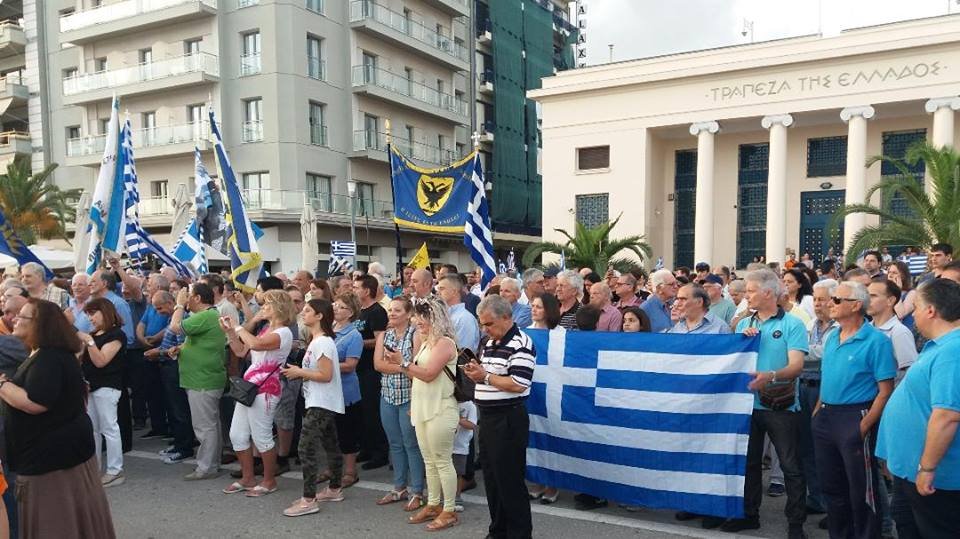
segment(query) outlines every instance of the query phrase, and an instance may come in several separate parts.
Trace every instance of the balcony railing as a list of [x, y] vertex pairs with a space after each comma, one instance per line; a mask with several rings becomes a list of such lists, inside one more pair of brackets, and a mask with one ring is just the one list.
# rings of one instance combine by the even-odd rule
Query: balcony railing
[[172, 215], [174, 211], [171, 200], [168, 196], [153, 196], [149, 197], [141, 197], [138, 206], [138, 212], [141, 217], [149, 216]]
[[[390, 141], [404, 156], [428, 163], [443, 165], [450, 163], [460, 158], [456, 151], [418, 142], [412, 142], [404, 138], [392, 136]], [[386, 133], [363, 130], [354, 131], [353, 140], [353, 151], [373, 150], [386, 152]]]
[[326, 64], [324, 60], [314, 57], [308, 57], [308, 77], [319, 80], [326, 80]]
[[350, 6], [350, 22], [366, 20], [372, 20], [389, 27], [431, 48], [454, 57], [462, 61], [469, 61], [468, 53], [465, 47], [455, 42], [451, 38], [442, 35], [418, 22], [410, 20], [402, 14], [391, 10], [370, 0], [354, 0]]
[[25, 85], [25, 81], [23, 81], [21, 74], [17, 72], [13, 72], [5, 75], [4, 77], [0, 78], [0, 94], [6, 91], [8, 85]]
[[327, 146], [327, 126], [323, 125], [310, 125], [310, 138], [311, 144], [325, 146]]
[[263, 141], [263, 124], [262, 120], [257, 120], [253, 121], [245, 121], [242, 126], [242, 139], [244, 143], [255, 142]]
[[5, 147], [14, 145], [17, 140], [22, 140], [31, 141], [31, 136], [29, 133], [13, 131], [0, 133], [0, 147]]
[[352, 68], [352, 78], [353, 86], [371, 85], [379, 87], [395, 93], [462, 116], [467, 116], [467, 106], [466, 102], [452, 95], [441, 92], [435, 89], [385, 70], [366, 65], [357, 65]]
[[261, 52], [255, 52], [242, 55], [241, 57], [240, 72], [240, 76], [245, 76], [257, 74], [261, 72]]
[[260, 4], [259, 0], [237, 0], [237, 5], [238, 9], [240, 9]]
[[[350, 216], [350, 199], [348, 195], [298, 190], [262, 189], [244, 189], [242, 193], [248, 211], [282, 211], [297, 215], [301, 212], [305, 198], [310, 201], [314, 209], [322, 213], [346, 216]], [[355, 213], [357, 217], [368, 217], [372, 219], [390, 219], [393, 215], [393, 205], [391, 201], [370, 199], [357, 197], [355, 201]]]
[[73, 95], [88, 91], [117, 87], [196, 72], [205, 72], [214, 75], [219, 75], [218, 57], [207, 53], [193, 54], [140, 64], [124, 68], [77, 75], [63, 79], [63, 92], [65, 96]]
[[[209, 134], [208, 121], [169, 126], [163, 126], [133, 130], [132, 135], [134, 148], [147, 148], [209, 140]], [[92, 135], [67, 140], [67, 157], [78, 157], [90, 155], [100, 155], [104, 152], [106, 135]]]
[[488, 18], [482, 20], [478, 19], [475, 24], [476, 32], [476, 36], [480, 37], [489, 32], [492, 34], [493, 29], [491, 20]]
[[60, 16], [60, 32], [66, 32], [91, 26], [120, 20], [142, 14], [170, 8], [179, 5], [198, 2], [213, 8], [217, 8], [217, 0], [127, 0], [120, 2], [105, 4], [66, 15]]

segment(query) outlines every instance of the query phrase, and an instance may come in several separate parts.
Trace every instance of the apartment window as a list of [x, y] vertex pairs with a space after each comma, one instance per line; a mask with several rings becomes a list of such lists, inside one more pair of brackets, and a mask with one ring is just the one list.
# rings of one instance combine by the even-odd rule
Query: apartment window
[[412, 27], [412, 13], [410, 9], [404, 7], [403, 12], [403, 29], [404, 33], [409, 33]]
[[142, 64], [151, 63], [153, 57], [151, 48], [146, 48], [148, 49], [143, 49], [139, 51], [138, 56], [139, 54], [139, 62]]
[[807, 158], [807, 177], [844, 176], [846, 171], [847, 137], [843, 136], [836, 137], [814, 138], [808, 139]]
[[441, 151], [445, 149], [446, 149], [446, 137], [442, 134], [438, 134], [437, 137], [437, 145], [440, 150]]
[[457, 142], [455, 145], [455, 152], [454, 159], [458, 159], [466, 155], [465, 152], [465, 144], [461, 142]]
[[310, 130], [310, 139], [312, 144], [323, 145], [327, 145], [326, 134], [326, 128], [324, 120], [324, 105], [316, 102], [310, 102], [308, 119]]
[[151, 146], [156, 144], [156, 111], [150, 111], [141, 113], [141, 124], [142, 128], [141, 133], [141, 141], [144, 146]]
[[378, 138], [378, 117], [370, 114], [364, 114], [364, 126], [365, 148], [370, 149], [379, 149]]
[[192, 137], [194, 140], [198, 140], [205, 135], [203, 128], [204, 123], [203, 114], [203, 105], [200, 104], [187, 105], [187, 116], [190, 126], [191, 124]]
[[255, 142], [263, 140], [262, 103], [262, 98], [245, 99], [243, 103], [244, 113], [243, 136], [243, 142]]
[[358, 216], [365, 217], [375, 217], [374, 210], [374, 184], [362, 182], [357, 182], [357, 202], [356, 211]]
[[262, 208], [268, 198], [269, 192], [269, 172], [251, 172], [242, 174], [242, 186], [245, 191], [247, 204], [252, 208]]
[[150, 181], [151, 196], [156, 199], [164, 199], [168, 198], [168, 180], [160, 180], [156, 181]]
[[577, 170], [581, 171], [609, 169], [609, 145], [601, 146], [581, 148], [577, 148]]
[[60, 11], [59, 12], [60, 17], [64, 17], [75, 14], [75, 8], [70, 7], [72, 8], [66, 8]]
[[320, 211], [329, 212], [333, 211], [332, 178], [329, 176], [307, 173], [306, 177], [307, 181], [307, 188], [309, 195], [314, 202], [314, 207]]
[[439, 93], [443, 95], [445, 87], [445, 81], [441, 79], [437, 79], [436, 86]]
[[316, 36], [308, 35], [307, 42], [308, 76], [315, 79], [321, 80], [325, 79], [324, 67], [322, 57], [322, 40]]
[[184, 55], [187, 56], [197, 55], [200, 54], [201, 38], [195, 38], [197, 39], [184, 40]]
[[238, 9], [240, 9], [248, 7], [259, 4], [259, 0], [237, 0], [237, 5]]
[[67, 132], [67, 140], [73, 139], [77, 139], [81, 137], [81, 133], [80, 126], [70, 126], [66, 128]]
[[68, 79], [77, 77], [78, 73], [78, 69], [76, 68], [68, 68], [63, 70], [63, 77], [64, 79]]
[[324, 13], [324, 0], [306, 0], [305, 4], [307, 9], [319, 13]]
[[110, 123], [110, 118], [103, 118], [99, 120], [99, 129], [100, 127], [99, 134], [105, 135], [108, 131]]
[[413, 95], [414, 91], [414, 73], [413, 68], [405, 67], [406, 89], [406, 95]]
[[411, 146], [415, 140], [415, 130], [414, 126], [410, 125], [406, 125], [405, 127], [406, 133], [406, 139], [410, 142]]
[[142, 80], [148, 80], [152, 79], [152, 58], [153, 60], [152, 49], [143, 49], [138, 52], [138, 57], [140, 65], [139, 67], [140, 71], [140, 76]]
[[255, 31], [242, 34], [242, 50], [240, 75], [244, 76], [256, 74], [261, 72], [261, 35], [259, 31]]
[[105, 57], [95, 58], [94, 65], [94, 72], [100, 72], [108, 70], [107, 58]]
[[377, 61], [377, 57], [367, 52], [363, 52], [362, 59], [364, 83], [375, 83], [376, 79]]
[[575, 210], [577, 222], [581, 223], [588, 228], [594, 228], [609, 221], [609, 193], [577, 195], [575, 204], [577, 209]]

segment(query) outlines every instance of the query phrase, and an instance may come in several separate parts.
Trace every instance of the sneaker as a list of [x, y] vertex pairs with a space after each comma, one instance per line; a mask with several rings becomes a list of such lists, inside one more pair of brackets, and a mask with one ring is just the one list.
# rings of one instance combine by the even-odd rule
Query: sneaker
[[780, 484], [770, 483], [770, 484], [767, 490], [767, 495], [771, 497], [780, 497], [785, 495], [785, 486]]
[[161, 456], [166, 456], [168, 455], [176, 452], [176, 450], [175, 446], [171, 445], [166, 448], [157, 452]]
[[118, 474], [104, 474], [101, 478], [101, 485], [105, 488], [122, 485], [124, 483], [125, 479], [122, 473]]
[[319, 505], [316, 500], [312, 499], [310, 500], [302, 498], [296, 501], [289, 507], [283, 511], [284, 516], [295, 517], [318, 513], [320, 510]]
[[789, 526], [788, 533], [788, 539], [807, 539], [807, 536], [804, 531], [802, 525], [798, 524], [794, 524]]
[[685, 511], [680, 511], [674, 514], [676, 521], [687, 521], [696, 519], [702, 517], [703, 515]]
[[581, 495], [581, 497], [575, 500], [575, 508], [579, 510], [592, 510], [605, 507], [609, 504], [606, 499], [599, 498], [589, 495]]
[[828, 517], [823, 517], [818, 523], [818, 528], [824, 530], [829, 530]]
[[316, 498], [316, 502], [339, 502], [345, 500], [342, 492], [342, 488], [334, 489], [327, 487], [321, 491], [317, 493]]
[[162, 438], [167, 436], [167, 434], [162, 432], [158, 432], [153, 430], [150, 430], [140, 438], [144, 440], [149, 439]]
[[728, 520], [722, 517], [710, 516], [704, 516], [701, 525], [703, 529], [715, 529], [720, 527]]
[[168, 464], [175, 464], [184, 461], [192, 457], [189, 454], [176, 451], [167, 454], [161, 459], [163, 463]]
[[464, 502], [461, 496], [457, 496], [455, 500], [454, 512], [455, 512], [459, 513], [464, 511]]
[[195, 481], [202, 480], [217, 478], [220, 474], [219, 470], [213, 470], [206, 472], [201, 472], [197, 470], [186, 475], [182, 478], [186, 481]]
[[755, 517], [751, 518], [728, 519], [724, 524], [720, 526], [721, 531], [728, 532], [738, 532], [748, 530], [759, 529], [760, 527], [759, 517]]

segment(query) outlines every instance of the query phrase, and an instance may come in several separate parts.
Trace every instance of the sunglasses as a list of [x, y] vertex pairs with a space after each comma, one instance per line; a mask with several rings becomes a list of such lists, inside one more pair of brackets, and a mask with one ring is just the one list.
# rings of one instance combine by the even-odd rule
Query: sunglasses
[[850, 302], [856, 302], [860, 300], [853, 298], [842, 298], [834, 296], [830, 298], [835, 305], [840, 305], [841, 303], [845, 301]]

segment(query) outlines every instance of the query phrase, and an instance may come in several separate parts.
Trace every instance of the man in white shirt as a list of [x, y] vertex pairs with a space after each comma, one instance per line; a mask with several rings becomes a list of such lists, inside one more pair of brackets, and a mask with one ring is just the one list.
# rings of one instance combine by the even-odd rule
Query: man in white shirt
[[907, 369], [917, 360], [918, 354], [913, 334], [897, 317], [894, 308], [901, 296], [901, 288], [889, 280], [873, 281], [868, 287], [870, 302], [867, 308], [867, 313], [873, 318], [872, 322], [874, 326], [892, 340], [894, 354], [898, 364], [897, 383], [903, 377]]

